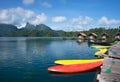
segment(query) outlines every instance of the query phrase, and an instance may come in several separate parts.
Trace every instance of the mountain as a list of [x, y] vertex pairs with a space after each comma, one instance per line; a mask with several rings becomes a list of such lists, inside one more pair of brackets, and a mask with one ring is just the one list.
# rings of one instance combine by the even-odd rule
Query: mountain
[[27, 30], [34, 30], [35, 28], [35, 26], [27, 22], [25, 27], [23, 27]]
[[34, 25], [33, 25], [29, 23], [27, 23], [25, 27], [21, 29], [20, 33], [16, 34], [19, 36], [35, 36], [46, 37], [55, 36], [59, 36], [55, 30], [53, 30], [49, 27], [44, 24]]
[[33, 25], [27, 22], [26, 25], [22, 30], [33, 31], [31, 30], [44, 31], [54, 31], [49, 27], [44, 24], [34, 25]]
[[33, 25], [27, 22], [25, 27], [24, 27], [20, 29], [19, 29], [15, 26], [11, 24], [0, 24], [0, 36], [4, 37], [5, 36], [34, 36], [47, 37], [51, 37], [52, 35], [52, 37], [56, 36], [54, 37], [61, 36], [62, 36], [63, 32], [64, 31], [56, 31], [52, 29], [46, 25], [45, 24]]
[[53, 31], [51, 28], [43, 24], [38, 24], [40, 25], [36, 25], [36, 29], [40, 31]]
[[11, 24], [2, 24], [1, 22], [0, 27], [0, 36], [16, 36], [14, 34], [18, 31], [17, 27]]

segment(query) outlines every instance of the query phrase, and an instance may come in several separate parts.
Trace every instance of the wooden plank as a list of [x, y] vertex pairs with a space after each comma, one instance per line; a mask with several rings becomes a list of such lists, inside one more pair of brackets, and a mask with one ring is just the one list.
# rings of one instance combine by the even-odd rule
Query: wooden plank
[[99, 82], [120, 82], [120, 74], [112, 74], [114, 73], [110, 74], [107, 74], [103, 72], [102, 71], [99, 77]]
[[120, 58], [120, 52], [119, 55], [117, 51], [117, 54], [113, 54], [113, 53], [109, 51], [108, 54], [109, 52], [109, 56], [113, 57]]
[[108, 70], [109, 70], [113, 73], [120, 74], [120, 60], [119, 59], [115, 59], [107, 57], [105, 57], [104, 60], [101, 71], [105, 71], [104, 72]]
[[120, 43], [119, 43], [115, 45], [114, 45], [110, 48], [108, 52], [109, 56], [116, 57], [116, 58], [120, 58]]
[[98, 78], [99, 82], [120, 82], [120, 41], [119, 43], [111, 47], [108, 52], [108, 56], [105, 56], [104, 59], [102, 67], [101, 65], [101, 70], [100, 74], [97, 75], [97, 80]]
[[117, 70], [120, 70], [120, 68], [115, 68], [111, 67], [113, 68], [102, 68], [101, 72], [105, 72], [110, 71], [110, 73], [119, 74], [120, 74], [120, 71]]
[[113, 65], [119, 67], [120, 67], [120, 60], [118, 59], [110, 58], [108, 57], [104, 57], [103, 65]]

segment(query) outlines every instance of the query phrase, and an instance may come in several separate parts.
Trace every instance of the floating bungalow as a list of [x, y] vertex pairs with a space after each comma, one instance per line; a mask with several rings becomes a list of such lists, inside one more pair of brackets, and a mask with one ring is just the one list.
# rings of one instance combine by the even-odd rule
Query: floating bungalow
[[101, 36], [102, 40], [102, 42], [107, 42], [108, 38], [109, 37], [107, 33], [103, 33]]
[[85, 38], [87, 35], [84, 33], [80, 33], [76, 36], [78, 36], [78, 42], [84, 42]]
[[120, 32], [115, 35], [115, 39], [118, 41], [120, 41]]
[[91, 42], [95, 42], [96, 38], [97, 38], [97, 34], [93, 33], [91, 33], [87, 36], [89, 36], [89, 41]]

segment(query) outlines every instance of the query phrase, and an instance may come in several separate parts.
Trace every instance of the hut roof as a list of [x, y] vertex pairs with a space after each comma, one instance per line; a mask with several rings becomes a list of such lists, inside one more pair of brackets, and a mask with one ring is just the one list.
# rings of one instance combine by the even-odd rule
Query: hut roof
[[97, 37], [97, 34], [93, 33], [90, 33], [89, 36], [92, 35], [96, 37]]
[[116, 36], [120, 35], [120, 33], [119, 31], [116, 35]]
[[106, 33], [104, 33], [100, 36], [107, 36], [108, 38], [108, 34]]
[[84, 33], [79, 33], [78, 36], [80, 36], [80, 35], [85, 37], [88, 36]]

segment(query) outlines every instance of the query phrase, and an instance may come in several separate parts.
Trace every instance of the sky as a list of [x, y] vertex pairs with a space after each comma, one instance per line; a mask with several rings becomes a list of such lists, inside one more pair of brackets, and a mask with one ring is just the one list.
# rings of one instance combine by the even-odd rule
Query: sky
[[44, 24], [48, 26], [54, 30], [74, 31], [79, 31], [88, 30], [92, 28], [100, 27], [111, 28], [115, 28], [120, 26], [120, 0], [0, 0], [0, 23], [12, 24], [20, 28], [24, 27], [28, 21], [31, 24], [37, 25], [40, 24]]

